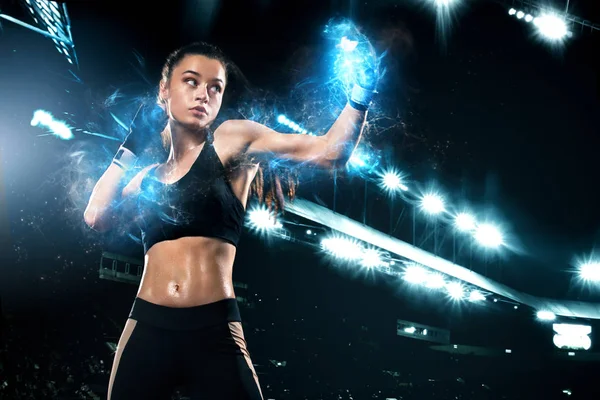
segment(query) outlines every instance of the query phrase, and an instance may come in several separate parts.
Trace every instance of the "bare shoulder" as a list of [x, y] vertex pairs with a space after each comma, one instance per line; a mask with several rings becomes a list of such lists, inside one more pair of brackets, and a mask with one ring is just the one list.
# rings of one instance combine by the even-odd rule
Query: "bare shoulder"
[[155, 163], [144, 168], [136, 174], [124, 188], [122, 192], [122, 197], [125, 198], [138, 194], [140, 190], [142, 180], [147, 174], [150, 169], [161, 164]]
[[222, 123], [214, 132], [214, 141], [215, 147], [219, 149], [223, 154], [224, 158], [230, 159], [238, 157], [246, 151], [251, 141], [251, 127], [252, 121], [244, 120], [229, 120]]
[[243, 120], [228, 120], [222, 123], [215, 131], [215, 139], [217, 135], [233, 138], [234, 137], [241, 142], [250, 142], [256, 138], [256, 136], [267, 129], [265, 126], [257, 122], [249, 120]]

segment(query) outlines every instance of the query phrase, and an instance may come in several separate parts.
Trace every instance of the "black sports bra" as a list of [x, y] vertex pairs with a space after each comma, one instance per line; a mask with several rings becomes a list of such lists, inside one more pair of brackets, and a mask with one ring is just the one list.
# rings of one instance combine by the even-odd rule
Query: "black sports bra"
[[188, 173], [179, 180], [171, 184], [166, 184], [158, 180], [155, 173], [156, 167], [150, 169], [142, 181], [137, 203], [138, 207], [138, 225], [141, 231], [144, 254], [155, 244], [162, 241], [191, 236], [198, 236], [219, 238], [236, 246], [242, 231], [245, 214], [244, 206], [233, 192], [224, 167], [215, 150], [212, 142], [207, 141]]

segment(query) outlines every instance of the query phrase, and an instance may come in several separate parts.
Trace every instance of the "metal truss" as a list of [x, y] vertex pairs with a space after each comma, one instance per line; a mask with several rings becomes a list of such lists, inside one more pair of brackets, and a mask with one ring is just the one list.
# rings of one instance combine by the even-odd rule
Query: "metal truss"
[[12, 22], [49, 38], [53, 41], [57, 50], [64, 55], [69, 63], [79, 67], [70, 27], [70, 22], [65, 3], [61, 4], [53, 1], [43, 0], [23, 0], [22, 3], [33, 19], [36, 26], [31, 25], [18, 19], [0, 12], [0, 19]]

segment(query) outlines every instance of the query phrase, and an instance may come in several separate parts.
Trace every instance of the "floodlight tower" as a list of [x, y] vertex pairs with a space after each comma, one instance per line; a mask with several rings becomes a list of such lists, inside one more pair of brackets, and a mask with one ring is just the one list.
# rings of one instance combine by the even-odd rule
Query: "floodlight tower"
[[502, 4], [508, 9], [508, 14], [528, 23], [531, 23], [538, 28], [540, 34], [544, 37], [550, 36], [549, 39], [555, 39], [555, 36], [563, 31], [566, 38], [572, 34], [571, 28], [578, 26], [580, 31], [588, 30], [591, 32], [600, 30], [600, 25], [591, 21], [575, 16], [569, 12], [570, 1], [566, 0], [565, 9], [551, 7], [541, 1], [529, 0], [493, 0], [494, 2]]
[[57, 50], [64, 55], [69, 63], [79, 68], [73, 40], [70, 27], [70, 20], [67, 11], [66, 4], [53, 1], [43, 0], [22, 0], [21, 3], [27, 10], [33, 19], [36, 26], [31, 25], [9, 15], [5, 14], [0, 9], [0, 21], [4, 20], [12, 22], [49, 38], [53, 41]]

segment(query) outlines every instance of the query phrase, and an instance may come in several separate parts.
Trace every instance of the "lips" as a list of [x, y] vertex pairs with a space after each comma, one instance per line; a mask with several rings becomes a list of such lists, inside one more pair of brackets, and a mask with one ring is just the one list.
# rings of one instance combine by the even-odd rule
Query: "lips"
[[208, 115], [208, 114], [205, 108], [201, 106], [196, 106], [196, 107], [189, 109], [195, 114], [201, 114]]

